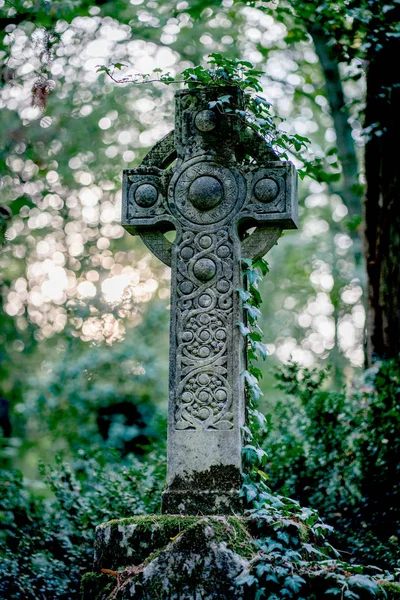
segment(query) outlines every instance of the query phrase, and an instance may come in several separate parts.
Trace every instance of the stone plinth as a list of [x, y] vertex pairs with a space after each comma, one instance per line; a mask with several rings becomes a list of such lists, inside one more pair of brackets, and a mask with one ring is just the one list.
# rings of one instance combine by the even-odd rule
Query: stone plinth
[[[136, 517], [108, 522], [96, 528], [95, 557], [95, 573], [86, 574], [82, 582], [83, 600], [105, 600], [112, 592], [114, 600], [199, 600], [245, 600], [243, 588], [234, 585], [237, 577], [249, 567], [249, 561], [256, 550], [243, 518], [218, 516], [200, 517], [188, 517], [171, 515]], [[102, 568], [112, 573], [101, 573]]]

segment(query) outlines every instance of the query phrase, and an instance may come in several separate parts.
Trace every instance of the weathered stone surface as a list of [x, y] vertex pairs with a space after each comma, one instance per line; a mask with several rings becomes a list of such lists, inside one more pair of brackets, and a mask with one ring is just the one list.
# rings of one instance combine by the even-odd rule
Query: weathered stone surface
[[[294, 228], [297, 222], [297, 197], [295, 169], [291, 163], [279, 161], [263, 140], [248, 131], [244, 121], [231, 113], [227, 116], [214, 106], [219, 95], [229, 95], [231, 110], [243, 108], [242, 92], [236, 88], [183, 90], [176, 94], [176, 125], [174, 134], [169, 134], [151, 150], [139, 168], [124, 170], [122, 224], [131, 233], [140, 235], [152, 252], [172, 268], [171, 285], [171, 318], [167, 489], [163, 496], [163, 512], [175, 514], [223, 514], [238, 510], [241, 481], [241, 428], [245, 419], [244, 382], [240, 375], [246, 364], [244, 342], [237, 325], [243, 318], [242, 305], [236, 289], [243, 286], [240, 259], [245, 256], [261, 256], [277, 241], [283, 227]], [[163, 234], [171, 228], [176, 229], [176, 241], [171, 245]], [[258, 226], [253, 235], [245, 236], [246, 229]], [[229, 486], [225, 483], [229, 474]]]
[[[83, 581], [83, 600], [97, 600], [108, 598], [114, 589], [112, 597], [121, 600], [130, 599], [175, 600], [240, 600], [244, 599], [243, 590], [235, 585], [235, 580], [249, 565], [249, 559], [257, 552], [244, 519], [235, 517], [187, 517], [166, 515], [157, 517], [136, 517], [106, 523], [97, 528], [95, 567], [98, 574], [87, 574]], [[99, 573], [101, 568], [111, 571], [118, 569], [118, 582], [112, 575], [107, 578]]]

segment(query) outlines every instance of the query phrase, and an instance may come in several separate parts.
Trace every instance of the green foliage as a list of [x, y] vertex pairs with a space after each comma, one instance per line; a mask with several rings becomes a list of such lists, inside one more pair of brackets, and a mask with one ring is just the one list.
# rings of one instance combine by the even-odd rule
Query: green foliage
[[[318, 369], [300, 371], [295, 363], [284, 366], [278, 376], [279, 386], [301, 401], [308, 427], [296, 421], [293, 427], [288, 429], [279, 449], [277, 443], [271, 445], [267, 432], [267, 421], [256, 408], [262, 391], [257, 386], [262, 373], [253, 363], [266, 355], [254, 345], [261, 344], [262, 332], [257, 323], [261, 298], [258, 291], [258, 283], [268, 271], [267, 262], [245, 259], [243, 272], [248, 284], [248, 290], [238, 289], [247, 316], [247, 323], [239, 323], [240, 328], [247, 341], [248, 368], [243, 374], [246, 383], [247, 399], [247, 422], [243, 432], [245, 443], [243, 453], [247, 468], [242, 493], [250, 507], [249, 512], [258, 522], [260, 534], [256, 541], [259, 551], [250, 571], [242, 576], [237, 583], [251, 587], [257, 599], [275, 600], [283, 597], [316, 600], [321, 596], [348, 598], [355, 600], [385, 594], [380, 585], [383, 579], [379, 569], [368, 568], [344, 560], [328, 541], [327, 534], [333, 528], [322, 522], [315, 508], [320, 508], [327, 502], [331, 502], [331, 510], [338, 510], [341, 505], [349, 508], [354, 498], [347, 490], [338, 499], [338, 493], [347, 477], [346, 469], [353, 468], [354, 454], [359, 452], [364, 485], [371, 483], [370, 489], [378, 489], [372, 475], [385, 464], [379, 483], [384, 485], [393, 480], [393, 466], [398, 469], [399, 459], [397, 448], [386, 453], [381, 450], [382, 437], [387, 431], [392, 441], [398, 426], [398, 410], [394, 422], [382, 427], [399, 401], [399, 362], [382, 366], [371, 392], [375, 392], [375, 402], [363, 413], [365, 437], [353, 442], [355, 450], [349, 454], [349, 438], [354, 430], [355, 422], [346, 406], [344, 394], [324, 392], [321, 388], [328, 374]], [[272, 492], [266, 482], [273, 485], [273, 468], [281, 471], [286, 492], [293, 478], [301, 481], [301, 475], [308, 477], [307, 486], [315, 494], [313, 508], [302, 508], [300, 503], [285, 496]], [[294, 438], [302, 433], [307, 446], [310, 469], [298, 469], [305, 460], [300, 441]], [[360, 539], [356, 533], [356, 522], [346, 522], [345, 534]], [[397, 496], [396, 491], [392, 497], [384, 497], [383, 502], [396, 506]], [[264, 434], [268, 454], [259, 444]], [[290, 494], [299, 498], [298, 489], [291, 489]], [[396, 567], [391, 560], [388, 566]]]
[[243, 60], [227, 58], [218, 53], [213, 53], [208, 56], [207, 66], [200, 65], [186, 69], [176, 77], [171, 76], [170, 72], [164, 73], [158, 68], [154, 70], [152, 74], [137, 74], [117, 79], [114, 75], [115, 70], [119, 70], [124, 66], [119, 63], [113, 63], [109, 65], [99, 65], [96, 71], [105, 73], [116, 83], [144, 84], [157, 82], [169, 85], [178, 83], [187, 85], [189, 89], [203, 87], [220, 89], [226, 87], [238, 87], [243, 93], [244, 109], [231, 109], [230, 104], [230, 94], [217, 96], [215, 100], [210, 102], [210, 108], [217, 108], [221, 114], [240, 119], [257, 134], [263, 137], [267, 146], [285, 160], [289, 160], [289, 153], [296, 156], [302, 163], [302, 167], [297, 171], [302, 179], [307, 175], [313, 179], [326, 182], [339, 181], [341, 172], [332, 172], [331, 167], [338, 167], [337, 163], [328, 163], [319, 157], [310, 159], [307, 151], [311, 142], [308, 138], [298, 134], [288, 134], [281, 126], [284, 118], [274, 115], [271, 103], [260, 94], [263, 90], [261, 83], [263, 71], [256, 69], [251, 62]]
[[93, 457], [82, 452], [72, 464], [67, 464], [58, 459], [54, 468], [42, 468], [53, 497], [44, 499], [29, 491], [24, 484], [21, 474], [15, 471], [1, 471], [0, 488], [0, 597], [16, 600], [75, 600], [79, 597], [79, 588], [81, 576], [92, 568], [94, 533], [96, 526], [115, 517], [139, 515], [158, 511], [161, 489], [165, 475], [165, 466], [158, 452], [152, 451], [142, 463], [131, 455], [123, 467], [117, 457], [109, 453]]
[[323, 388], [329, 374], [320, 370], [304, 370], [293, 364], [281, 368], [277, 375], [278, 385], [289, 397], [277, 405], [274, 423], [270, 422], [263, 444], [268, 449], [270, 460], [267, 470], [272, 488], [294, 496], [303, 503], [316, 507], [330, 523], [335, 525], [337, 543], [354, 551], [359, 560], [378, 563], [383, 567], [399, 568], [400, 560], [397, 543], [400, 527], [398, 472], [400, 461], [400, 448], [398, 434], [400, 425], [398, 408], [400, 397], [399, 377], [400, 373], [400, 359], [378, 364], [344, 392], [334, 393]]
[[[164, 318], [164, 307], [152, 302], [149, 308], [153, 314], [143, 324], [139, 324], [123, 341], [116, 342], [111, 346], [103, 343], [92, 348], [90, 352], [82, 352], [79, 340], [71, 336], [67, 338], [64, 348], [48, 368], [43, 367], [41, 375], [28, 379], [25, 391], [25, 401], [20, 411], [26, 421], [36, 424], [41, 436], [48, 435], [60, 448], [68, 448], [73, 452], [82, 449], [105, 447], [99, 425], [102, 410], [116, 408], [116, 414], [108, 417], [108, 427], [106, 447], [122, 450], [127, 443], [132, 442], [139, 436], [145, 436], [151, 441], [159, 437], [159, 425], [164, 412], [162, 404], [166, 397], [165, 388], [167, 373], [163, 371], [165, 364], [159, 360], [149, 340], [153, 330], [157, 327], [160, 341], [162, 334], [167, 340], [167, 325]], [[131, 414], [138, 414], [134, 422], [128, 423], [128, 415], [118, 414], [118, 406], [126, 404], [128, 412], [131, 404]], [[41, 422], [36, 422], [39, 413]]]

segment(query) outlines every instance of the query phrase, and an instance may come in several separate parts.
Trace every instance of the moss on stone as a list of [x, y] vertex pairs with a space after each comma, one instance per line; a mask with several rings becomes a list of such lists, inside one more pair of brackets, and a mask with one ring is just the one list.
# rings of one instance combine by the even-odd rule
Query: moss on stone
[[104, 568], [115, 569], [134, 564], [141, 564], [152, 554], [168, 545], [173, 538], [194, 525], [198, 521], [198, 517], [192, 517], [168, 515], [139, 516], [106, 522], [97, 528], [96, 533], [95, 552], [96, 556], [95, 563], [95, 568]]
[[214, 465], [207, 470], [193, 473], [189, 476], [177, 476], [163, 493], [162, 498], [162, 512], [166, 514], [207, 515], [218, 515], [240, 513], [243, 508], [243, 501], [240, 495], [240, 491], [242, 484], [242, 476], [239, 469], [231, 465]]
[[[245, 557], [253, 556], [254, 548], [244, 518], [236, 517], [219, 517], [215, 516], [203, 517], [171, 515], [152, 516], [137, 516], [125, 519], [108, 521], [97, 528], [96, 537], [96, 557], [95, 564], [96, 568], [104, 568], [115, 569], [134, 564], [148, 563], [164, 548], [183, 533], [198, 527], [203, 527], [205, 522], [213, 527], [215, 540], [219, 542], [224, 541], [231, 550]], [[194, 531], [187, 539], [195, 540], [196, 536]], [[200, 537], [197, 543], [200, 544]]]
[[176, 476], [172, 483], [168, 487], [169, 490], [184, 490], [190, 492], [194, 490], [218, 490], [218, 492], [226, 491], [228, 492], [234, 488], [240, 490], [242, 483], [242, 476], [240, 470], [232, 465], [214, 465], [207, 470], [193, 473], [193, 475], [185, 477], [180, 476]]
[[[256, 553], [256, 549], [247, 527], [245, 518], [233, 516], [191, 516], [169, 515], [153, 516], [149, 515], [109, 521], [96, 529], [96, 563], [99, 570], [103, 568], [120, 571], [120, 579], [127, 582], [119, 592], [114, 588], [115, 598], [131, 597], [128, 588], [135, 588], [134, 597], [141, 598], [142, 572], [149, 567], [153, 571], [160, 568], [154, 565], [167, 564], [169, 560], [188, 561], [189, 568], [178, 569], [171, 584], [179, 586], [197, 586], [196, 581], [202, 581], [203, 586], [210, 586], [210, 593], [213, 593], [213, 583], [204, 578], [204, 560], [212, 560], [208, 567], [215, 570], [220, 581], [219, 585], [229, 586], [234, 584], [230, 579], [226, 585], [218, 565], [225, 560], [230, 564], [238, 563], [243, 568]], [[89, 574], [82, 585], [84, 600], [105, 600], [113, 590], [115, 580], [107, 575], [107, 591], [103, 575], [100, 580]], [[164, 598], [163, 585], [158, 576], [146, 580], [146, 593], [151, 592], [151, 599]], [[215, 555], [220, 557], [215, 563]]]
[[110, 577], [102, 573], [87, 572], [89, 573], [84, 574], [81, 581], [81, 587], [82, 597], [88, 600], [102, 600], [110, 595], [115, 586], [114, 582], [110, 581]]
[[385, 594], [384, 593], [380, 594], [381, 599], [382, 598], [386, 598], [388, 600], [399, 600], [400, 598], [400, 584], [398, 583], [381, 581], [380, 584], [381, 588], [384, 590]]
[[215, 542], [225, 542], [228, 548], [234, 552], [245, 558], [251, 558], [256, 554], [256, 550], [253, 538], [249, 532], [244, 518], [236, 517], [227, 517], [227, 521], [231, 528], [227, 528], [225, 523], [220, 522], [222, 521], [213, 520], [212, 524], [214, 531]]

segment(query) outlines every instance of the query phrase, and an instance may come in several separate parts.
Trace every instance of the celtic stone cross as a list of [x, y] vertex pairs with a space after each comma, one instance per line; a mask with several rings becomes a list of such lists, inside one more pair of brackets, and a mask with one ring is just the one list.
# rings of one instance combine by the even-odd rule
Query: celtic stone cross
[[[295, 167], [289, 162], [281, 162], [263, 140], [249, 128], [235, 110], [243, 110], [243, 95], [237, 87], [225, 87], [178, 91], [176, 95], [176, 129], [155, 145], [138, 168], [123, 170], [122, 224], [130, 233], [139, 235], [150, 250], [172, 269], [171, 298], [169, 408], [168, 426], [167, 487], [163, 495], [163, 513], [222, 514], [238, 510], [242, 467], [241, 428], [245, 420], [245, 396], [242, 372], [246, 367], [245, 344], [237, 323], [243, 321], [243, 311], [237, 289], [243, 285], [240, 258], [263, 256], [278, 239], [283, 228], [295, 228], [297, 224], [297, 192]], [[230, 112], [223, 113], [215, 102], [221, 96], [230, 95]], [[176, 229], [175, 242], [169, 242], [164, 233]]]

